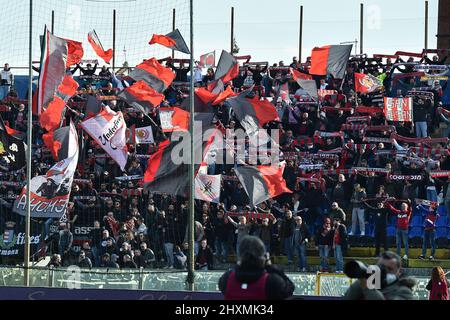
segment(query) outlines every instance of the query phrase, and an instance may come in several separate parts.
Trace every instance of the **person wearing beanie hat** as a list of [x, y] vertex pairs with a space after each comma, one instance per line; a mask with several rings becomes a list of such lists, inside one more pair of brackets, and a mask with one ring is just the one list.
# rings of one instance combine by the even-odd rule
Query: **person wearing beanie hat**
[[294, 291], [295, 287], [291, 280], [280, 270], [274, 267], [271, 263], [263, 243], [258, 237], [252, 236], [245, 236], [240, 243], [239, 248], [239, 253], [237, 265], [231, 270], [225, 272], [219, 280], [219, 289], [224, 295], [226, 300], [276, 300], [285, 299], [291, 297]]

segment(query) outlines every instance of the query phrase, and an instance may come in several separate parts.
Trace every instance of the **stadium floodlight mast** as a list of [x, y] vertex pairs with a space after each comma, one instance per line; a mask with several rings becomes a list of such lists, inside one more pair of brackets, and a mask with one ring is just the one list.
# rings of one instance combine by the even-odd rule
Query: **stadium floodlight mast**
[[30, 253], [30, 226], [31, 206], [30, 200], [31, 196], [30, 187], [32, 164], [31, 160], [32, 154], [32, 95], [33, 97], [32, 89], [33, 81], [32, 58], [32, 48], [33, 40], [32, 42], [33, 26], [33, 0], [29, 0], [29, 66], [29, 75], [28, 106], [27, 133], [27, 144], [28, 144], [26, 153], [27, 165], [27, 173], [26, 208], [25, 231], [24, 265], [24, 286], [29, 287], [29, 275]]
[[194, 252], [194, 234], [195, 230], [194, 209], [195, 202], [194, 198], [195, 192], [195, 181], [194, 140], [194, 88], [194, 41], [193, 18], [193, 0], [190, 0], [190, 87], [189, 91], [190, 101], [190, 141], [190, 147], [191, 161], [189, 173], [190, 188], [189, 207], [188, 241], [189, 241], [188, 273], [186, 281], [188, 285], [188, 290], [194, 291], [194, 281], [195, 277], [194, 270], [195, 261]]

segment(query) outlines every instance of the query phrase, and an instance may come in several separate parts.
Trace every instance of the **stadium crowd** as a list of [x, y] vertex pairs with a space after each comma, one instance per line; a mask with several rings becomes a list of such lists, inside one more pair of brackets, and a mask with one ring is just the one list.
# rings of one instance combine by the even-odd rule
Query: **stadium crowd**
[[[298, 255], [298, 271], [310, 270], [305, 257], [315, 249], [319, 254], [321, 271], [332, 271], [327, 258], [332, 254], [336, 259], [335, 272], [343, 272], [343, 259], [349, 246], [376, 246], [376, 256], [381, 255], [393, 240], [405, 260], [409, 258], [409, 245], [424, 246], [420, 259], [433, 259], [437, 245], [447, 248], [448, 227], [450, 212], [450, 192], [448, 176], [432, 174], [450, 169], [448, 142], [420, 139], [430, 137], [448, 137], [450, 119], [441, 100], [447, 80], [424, 80], [415, 73], [414, 64], [445, 65], [445, 60], [425, 56], [418, 58], [410, 57], [406, 64], [401, 58], [369, 58], [365, 56], [351, 56], [344, 80], [314, 76], [320, 93], [320, 107], [292, 78], [291, 68], [308, 75], [308, 63], [301, 63], [295, 58], [288, 66], [281, 61], [274, 65], [244, 63], [237, 78], [227, 84], [236, 92], [252, 88], [256, 95], [271, 99], [281, 120], [267, 123], [264, 128], [280, 130], [281, 159], [287, 161], [283, 176], [291, 193], [286, 193], [252, 208], [244, 188], [234, 176], [235, 164], [209, 165], [207, 174], [222, 174], [221, 196], [218, 204], [196, 200], [195, 245], [196, 269], [210, 271], [236, 253], [237, 245], [246, 234], [258, 236], [272, 255], [285, 255], [289, 264], [294, 264], [294, 256]], [[40, 248], [52, 255], [51, 265], [57, 266], [77, 263], [80, 267], [135, 268], [186, 268], [188, 203], [186, 199], [168, 194], [153, 194], [143, 189], [139, 181], [146, 170], [148, 155], [154, 153], [164, 136], [154, 127], [155, 144], [129, 144], [130, 157], [124, 174], [114, 161], [84, 133], [81, 139], [81, 153], [67, 211], [63, 219], [33, 219], [42, 235]], [[102, 101], [113, 109], [123, 111], [128, 128], [149, 126], [160, 121], [157, 107], [147, 118], [115, 98], [118, 88], [127, 81], [126, 73], [113, 73], [105, 66], [96, 77], [96, 66], [77, 67], [83, 76], [78, 93], [70, 100], [66, 119], [82, 119], [86, 113], [86, 103], [89, 96], [112, 97]], [[2, 118], [16, 131], [26, 131], [28, 104], [18, 99], [9, 65], [1, 71]], [[12, 212], [12, 203], [22, 188], [26, 176], [23, 171], [18, 173], [2, 173], [0, 177], [1, 213], [5, 220], [22, 224], [24, 218]], [[413, 96], [414, 122], [387, 122], [382, 110], [384, 96], [393, 97]], [[169, 59], [166, 63], [178, 74], [176, 80], [165, 92], [164, 106], [179, 106], [186, 97], [187, 66]], [[33, 175], [45, 174], [53, 161], [42, 140], [43, 129], [36, 125], [33, 132]], [[365, 94], [355, 91], [355, 72], [373, 75], [383, 82], [383, 90]], [[233, 130], [241, 126], [226, 101], [216, 107], [216, 119], [226, 128]], [[198, 63], [194, 76], [197, 87], [206, 86], [214, 80], [214, 69], [203, 70]]]

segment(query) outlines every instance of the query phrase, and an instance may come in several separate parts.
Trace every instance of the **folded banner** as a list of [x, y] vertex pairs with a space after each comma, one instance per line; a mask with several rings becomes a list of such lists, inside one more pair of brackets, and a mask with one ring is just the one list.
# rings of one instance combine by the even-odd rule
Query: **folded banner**
[[419, 138], [405, 137], [398, 134], [393, 133], [391, 136], [391, 139], [396, 139], [394, 140], [410, 143], [425, 143], [429, 144], [438, 143], [446, 143], [450, 140], [446, 137], [438, 138], [428, 138], [430, 137], [423, 138]]
[[434, 178], [449, 177], [450, 177], [450, 171], [444, 171], [438, 170], [440, 171], [431, 171], [430, 173], [430, 177]]
[[341, 131], [359, 131], [365, 129], [367, 126], [367, 124], [342, 124], [341, 127]]
[[386, 120], [391, 121], [412, 122], [413, 118], [413, 111], [412, 106], [413, 108], [412, 98], [396, 98], [384, 97], [384, 113]]
[[346, 122], [346, 123], [361, 122], [370, 122], [371, 118], [370, 116], [355, 116], [351, 117], [347, 117]]
[[108, 107], [105, 107], [101, 113], [81, 123], [81, 127], [92, 137], [97, 144], [103, 148], [120, 167], [124, 171], [128, 156], [128, 152], [126, 144], [126, 124], [121, 111], [117, 113], [113, 111]]
[[324, 138], [337, 137], [343, 137], [343, 133], [342, 131], [334, 132], [316, 131], [314, 135], [317, 136]]
[[104, 60], [105, 62], [109, 64], [113, 56], [113, 50], [109, 49], [105, 51], [101, 42], [95, 30], [92, 30], [88, 35], [88, 40], [94, 50], [98, 56]]
[[122, 181], [128, 181], [139, 180], [143, 178], [143, 176], [137, 175], [133, 175], [131, 176], [127, 176], [115, 177], [115, 180]]
[[363, 137], [363, 141], [365, 142], [382, 143], [392, 143], [392, 139], [391, 138], [375, 137]]
[[[37, 176], [32, 179], [30, 183], [30, 195], [31, 217], [38, 218], [61, 218], [66, 211], [67, 204], [68, 204], [74, 176], [78, 162], [79, 149], [78, 144], [68, 152], [70, 157], [60, 161], [50, 168], [45, 176]], [[21, 215], [26, 215], [27, 193], [26, 187], [24, 187], [20, 196], [14, 203], [13, 207], [13, 211]], [[69, 140], [78, 142], [78, 137], [73, 125], [72, 123], [70, 133], [74, 137]]]
[[345, 74], [347, 65], [351, 52], [353, 45], [331, 45], [322, 47], [319, 48], [317, 47], [312, 50], [311, 59], [311, 63], [310, 74], [317, 75], [326, 75], [331, 74], [335, 78], [339, 79], [343, 79]]
[[383, 89], [383, 85], [381, 80], [374, 76], [369, 74], [355, 73], [355, 90], [356, 92], [365, 93], [371, 93], [382, 90]]
[[358, 106], [357, 108], [356, 106], [355, 112], [361, 114], [375, 114], [382, 113], [384, 112], [383, 108], [375, 107], [362, 106]]
[[206, 68], [210, 68], [215, 67], [215, 51], [205, 54], [200, 56], [199, 63], [202, 67]]
[[201, 200], [214, 203], [220, 203], [221, 179], [221, 175], [208, 175], [198, 173], [195, 179], [195, 199]]

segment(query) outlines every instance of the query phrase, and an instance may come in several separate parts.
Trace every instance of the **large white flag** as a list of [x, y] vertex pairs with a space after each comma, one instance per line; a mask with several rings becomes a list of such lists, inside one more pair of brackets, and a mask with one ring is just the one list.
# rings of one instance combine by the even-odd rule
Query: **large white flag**
[[[69, 201], [70, 193], [74, 176], [78, 162], [79, 151], [78, 150], [78, 136], [71, 122], [70, 129], [70, 136], [69, 140], [74, 140], [73, 146], [69, 146], [68, 153], [69, 157], [58, 162], [47, 171], [46, 175], [34, 177], [30, 182], [30, 194], [31, 216], [42, 218], [60, 218], [64, 214]], [[15, 202], [13, 206], [14, 211], [21, 215], [25, 215], [26, 211], [26, 204], [27, 188], [24, 187], [19, 197]]]
[[201, 200], [216, 203], [220, 203], [221, 179], [221, 175], [209, 175], [198, 173], [195, 179], [195, 198]]
[[126, 165], [128, 157], [128, 152], [126, 144], [126, 124], [122, 112], [114, 112], [109, 107], [105, 107], [98, 115], [87, 120], [81, 123], [81, 127], [117, 162], [122, 170], [123, 172]]

